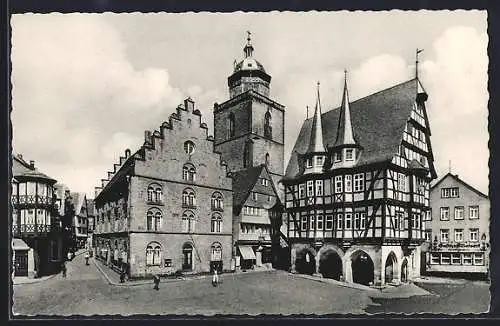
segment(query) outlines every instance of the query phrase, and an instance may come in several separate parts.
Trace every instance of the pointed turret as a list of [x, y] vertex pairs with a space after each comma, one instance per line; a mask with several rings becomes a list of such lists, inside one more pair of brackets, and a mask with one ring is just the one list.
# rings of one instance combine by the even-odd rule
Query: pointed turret
[[323, 137], [321, 115], [321, 108], [319, 87], [320, 83], [318, 81], [317, 88], [317, 97], [315, 109], [312, 124], [310, 141], [307, 153], [326, 153], [325, 147], [323, 141]]
[[336, 139], [334, 147], [341, 146], [352, 145], [356, 145], [357, 143], [355, 140], [353, 131], [352, 126], [349, 100], [347, 82], [347, 73], [345, 70], [345, 78], [343, 94], [342, 101], [340, 109], [340, 115]]

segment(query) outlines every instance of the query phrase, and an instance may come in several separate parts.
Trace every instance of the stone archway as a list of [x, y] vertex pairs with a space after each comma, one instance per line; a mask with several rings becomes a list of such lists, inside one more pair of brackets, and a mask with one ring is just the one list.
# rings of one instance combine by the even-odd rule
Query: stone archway
[[340, 280], [343, 274], [343, 266], [341, 257], [335, 250], [331, 249], [327, 249], [320, 252], [318, 256], [319, 265], [318, 272], [321, 273], [324, 278], [328, 278], [338, 280]]
[[396, 256], [392, 250], [387, 257], [385, 264], [385, 269], [384, 274], [385, 278], [385, 284], [390, 283], [392, 283], [397, 280], [398, 273], [397, 268], [398, 264]]
[[406, 258], [404, 258], [401, 267], [401, 279], [400, 277], [401, 282], [407, 282], [408, 280], [408, 262]]
[[358, 250], [352, 254], [351, 258], [352, 262], [352, 282], [365, 285], [371, 285], [374, 281], [374, 263], [370, 256], [366, 252], [362, 250]]
[[316, 263], [315, 254], [312, 248], [308, 247], [303, 247], [301, 248], [297, 248], [296, 252], [295, 265], [295, 269], [297, 273], [304, 274], [313, 275], [316, 271]]

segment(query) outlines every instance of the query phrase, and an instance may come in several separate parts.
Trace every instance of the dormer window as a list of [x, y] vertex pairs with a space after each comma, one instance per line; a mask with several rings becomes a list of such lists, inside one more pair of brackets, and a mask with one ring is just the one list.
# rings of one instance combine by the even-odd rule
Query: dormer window
[[306, 166], [307, 168], [311, 168], [313, 167], [313, 163], [312, 158], [308, 158], [306, 161]]
[[346, 161], [353, 161], [354, 159], [354, 149], [346, 149]]
[[324, 161], [324, 157], [322, 156], [317, 156], [316, 159], [316, 166], [321, 166], [319, 167], [323, 166]]
[[334, 155], [334, 162], [341, 162], [342, 158], [342, 154], [341, 151], [337, 151], [339, 152], [335, 152]]

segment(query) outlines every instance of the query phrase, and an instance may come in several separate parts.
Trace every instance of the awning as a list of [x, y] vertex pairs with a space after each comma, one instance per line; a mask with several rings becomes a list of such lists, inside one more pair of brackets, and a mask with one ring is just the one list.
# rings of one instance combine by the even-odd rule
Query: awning
[[17, 250], [28, 250], [31, 248], [21, 239], [14, 238], [13, 240], [12, 238], [12, 249]]
[[251, 246], [238, 246], [239, 250], [241, 255], [244, 260], [249, 260], [256, 259], [255, 253], [254, 252]]

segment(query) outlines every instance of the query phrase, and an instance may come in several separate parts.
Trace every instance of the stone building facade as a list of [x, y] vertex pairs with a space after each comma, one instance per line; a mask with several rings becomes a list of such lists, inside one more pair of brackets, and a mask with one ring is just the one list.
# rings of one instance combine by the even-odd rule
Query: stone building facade
[[96, 255], [114, 269], [126, 269], [130, 277], [142, 277], [154, 274], [167, 275], [182, 271], [186, 273], [208, 272], [214, 269], [229, 271], [233, 254], [232, 241], [232, 180], [227, 174], [227, 165], [215, 151], [213, 137], [209, 136], [206, 124], [202, 122], [200, 112], [189, 98], [154, 133], [146, 131], [144, 145], [132, 155], [129, 149], [101, 185], [95, 192], [95, 221], [94, 242]]
[[490, 199], [484, 194], [452, 173], [448, 173], [439, 180], [431, 189], [430, 197], [431, 211], [426, 222], [426, 243], [422, 246], [425, 253], [425, 273], [465, 273], [488, 274], [489, 268], [490, 237], [489, 233], [490, 211]]

